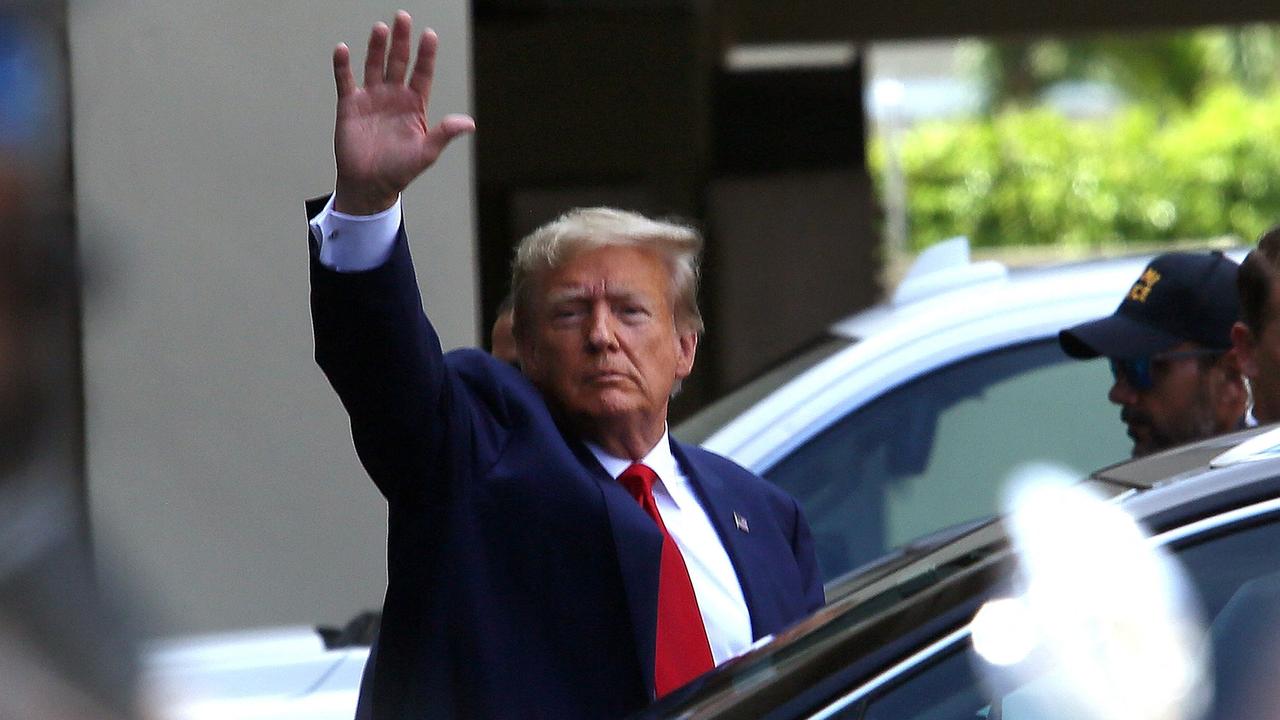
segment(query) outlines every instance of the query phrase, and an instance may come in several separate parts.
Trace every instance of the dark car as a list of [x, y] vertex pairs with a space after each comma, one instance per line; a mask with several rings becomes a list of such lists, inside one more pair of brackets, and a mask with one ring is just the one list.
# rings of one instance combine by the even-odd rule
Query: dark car
[[[1045, 717], [1043, 713], [1027, 714], [1022, 696], [1037, 677], [1057, 671], [1051, 664], [1002, 687], [983, 674], [988, 661], [975, 652], [971, 636], [975, 616], [988, 602], [1006, 597], [1015, 590], [1020, 565], [1005, 521], [993, 519], [926, 537], [828, 585], [829, 604], [806, 622], [713, 672], [700, 683], [649, 708], [642, 717], [699, 718], [845, 718], [861, 720], [954, 720]], [[1251, 706], [1237, 702], [1248, 692], [1259, 691], [1250, 670], [1280, 657], [1271, 636], [1280, 637], [1280, 622], [1272, 623], [1272, 612], [1280, 618], [1280, 429], [1255, 429], [1194, 444], [1099, 470], [1083, 484], [1109, 498], [1154, 534], [1151, 544], [1165, 548], [1176, 557], [1197, 594], [1212, 657], [1209, 669], [1218, 691], [1213, 706], [1214, 717], [1246, 717]], [[1071, 528], [1080, 544], [1090, 537], [1093, 527]], [[1263, 709], [1280, 712], [1280, 695]], [[1097, 642], [1123, 641], [1103, 631]], [[1144, 672], [1165, 672], [1156, 662]]]

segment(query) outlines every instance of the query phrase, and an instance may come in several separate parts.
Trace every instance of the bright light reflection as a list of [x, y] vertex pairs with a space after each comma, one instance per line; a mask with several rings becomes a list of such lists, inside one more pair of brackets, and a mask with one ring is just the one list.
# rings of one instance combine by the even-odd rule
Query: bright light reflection
[[988, 662], [1002, 666], [1012, 665], [1024, 661], [1036, 646], [1038, 639], [1033, 621], [1026, 605], [1021, 598], [1002, 598], [985, 603], [971, 622], [971, 636], [975, 651]]
[[313, 693], [302, 697], [269, 697], [222, 699], [183, 702], [160, 707], [156, 714], [161, 720], [346, 720], [355, 715], [355, 693], [347, 691]]
[[1072, 476], [1055, 468], [1039, 467], [1020, 472], [1010, 486], [1008, 528], [1019, 557], [1018, 599], [988, 602], [972, 625], [975, 650], [989, 665], [983, 667], [993, 688], [1020, 687], [1006, 704], [1036, 709], [1033, 717], [1070, 717], [1101, 720], [1191, 720], [1202, 713], [1208, 696], [1205, 636], [1189, 586], [1175, 560], [1151, 544], [1137, 523], [1122, 510], [1077, 484]]

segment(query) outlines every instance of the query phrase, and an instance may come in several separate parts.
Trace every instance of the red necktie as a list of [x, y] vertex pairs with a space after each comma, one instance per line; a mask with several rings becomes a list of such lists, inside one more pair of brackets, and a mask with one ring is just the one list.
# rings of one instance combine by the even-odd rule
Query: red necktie
[[657, 508], [652, 492], [657, 477], [652, 469], [637, 462], [626, 469], [618, 479], [656, 523], [663, 536], [660, 566], [655, 654], [655, 690], [660, 698], [715, 666], [689, 574], [677, 545], [666, 529]]

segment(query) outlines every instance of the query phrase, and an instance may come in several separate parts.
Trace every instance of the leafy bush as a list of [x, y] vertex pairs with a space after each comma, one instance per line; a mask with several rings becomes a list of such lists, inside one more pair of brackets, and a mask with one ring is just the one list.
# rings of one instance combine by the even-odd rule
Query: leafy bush
[[[1160, 112], [1153, 105], [1134, 105], [1105, 120], [1072, 120], [1047, 110], [1008, 109], [993, 118], [928, 123], [911, 128], [898, 140], [899, 160], [906, 182], [910, 249], [916, 250], [953, 235], [968, 235], [975, 246], [1063, 244], [1091, 248], [1120, 243], [1234, 236], [1249, 241], [1280, 220], [1280, 91], [1254, 98], [1231, 84], [1208, 90], [1191, 109]], [[878, 137], [871, 147], [871, 164], [879, 183], [884, 181], [887, 157], [883, 140]]]

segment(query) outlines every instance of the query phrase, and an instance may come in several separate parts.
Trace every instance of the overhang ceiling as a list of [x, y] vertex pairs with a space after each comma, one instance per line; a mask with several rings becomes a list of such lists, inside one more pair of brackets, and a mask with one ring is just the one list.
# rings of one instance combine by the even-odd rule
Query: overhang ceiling
[[727, 43], [744, 43], [828, 40], [879, 40], [980, 35], [986, 36], [1062, 34], [1116, 30], [1154, 29], [1280, 20], [1280, 4], [1273, 0], [1226, 0], [1218, 3], [1201, 0], [1162, 0], [1158, 2], [1127, 2], [1112, 0], [985, 0], [962, 2], [954, 0], [902, 0], [872, 2], [853, 0], [473, 0], [473, 10], [478, 18], [544, 16], [568, 13], [653, 12], [696, 14], [710, 21]]

